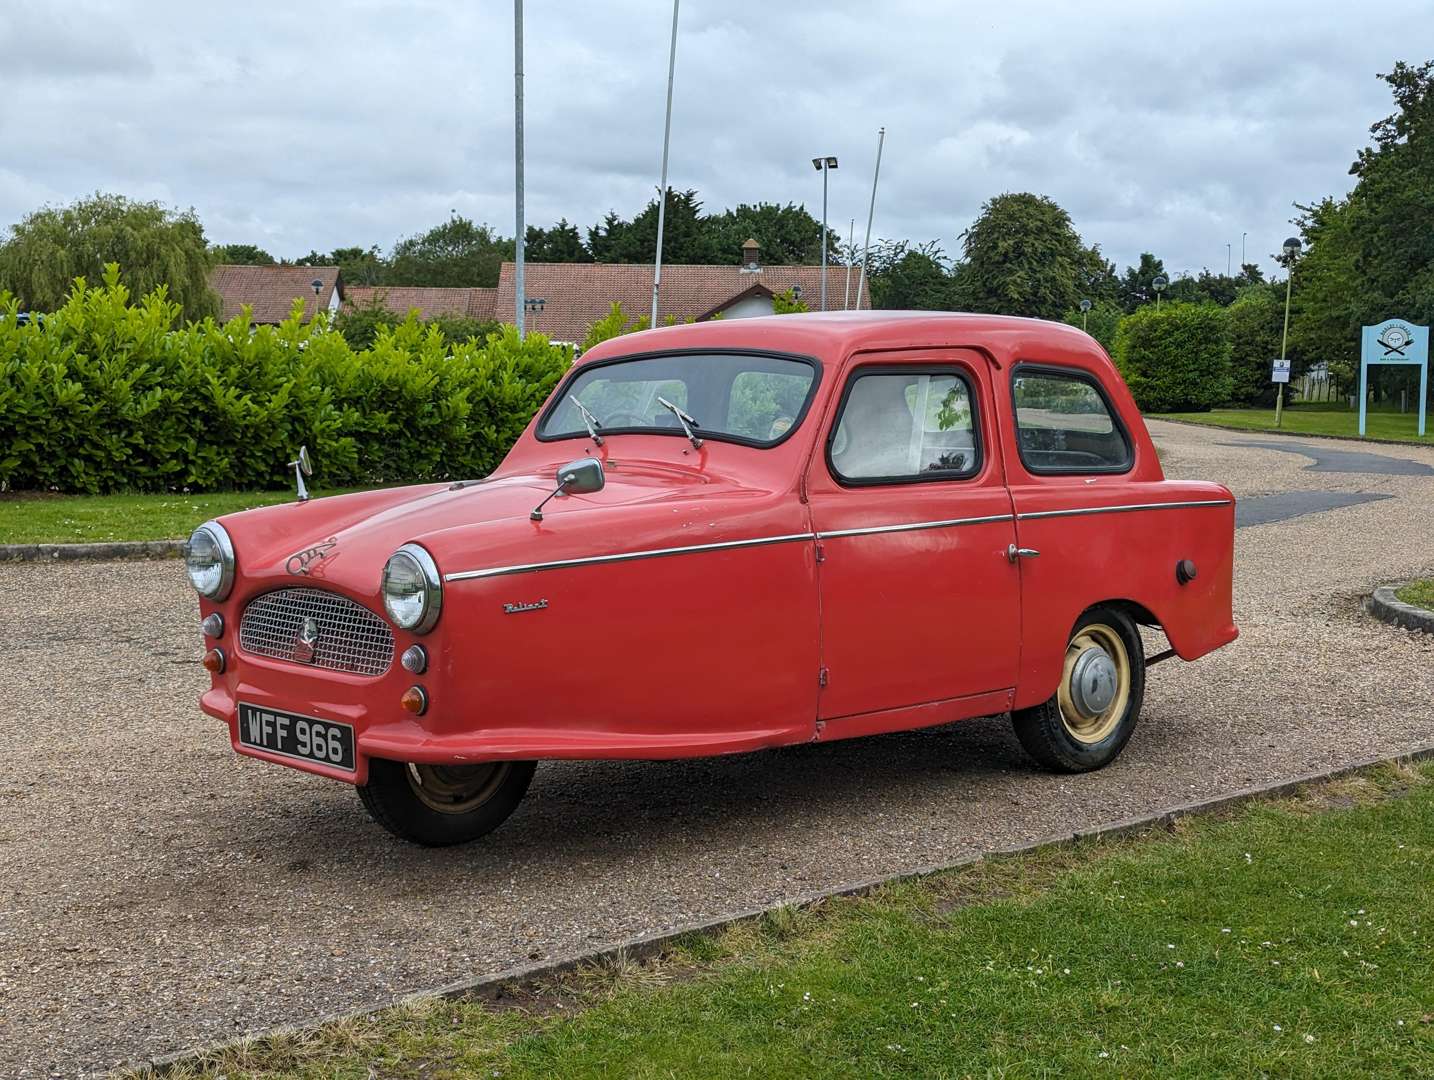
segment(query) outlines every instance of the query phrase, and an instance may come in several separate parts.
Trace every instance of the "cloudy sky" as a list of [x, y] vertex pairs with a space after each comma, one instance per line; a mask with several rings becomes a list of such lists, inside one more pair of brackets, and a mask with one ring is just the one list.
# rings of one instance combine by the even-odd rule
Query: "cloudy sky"
[[[1396, 61], [1434, 58], [1432, 0], [1201, 2], [858, 2], [785, 4], [683, 0], [678, 50], [670, 183], [698, 189], [709, 209], [755, 201], [798, 201], [820, 213], [820, 179], [809, 158], [834, 153], [830, 217], [834, 227], [863, 226], [879, 126], [888, 129], [873, 235], [939, 241], [951, 252], [986, 198], [1007, 190], [1047, 193], [1069, 211], [1081, 235], [1123, 266], [1152, 249], [1172, 271], [1224, 270], [1228, 242], [1238, 263], [1243, 232], [1251, 260], [1269, 255], [1290, 231], [1291, 203], [1348, 190], [1347, 168], [1371, 123], [1392, 110], [1387, 90], [1374, 76]], [[513, 232], [512, 5], [501, 1], [195, 4], [191, 1], [5, 0], [0, 55], [7, 105], [0, 113], [0, 228], [37, 206], [104, 190], [196, 209], [214, 242], [254, 242], [281, 256], [354, 244], [388, 246], [457, 212]], [[669, 0], [527, 0], [527, 221], [592, 223], [610, 208], [630, 217], [656, 190], [671, 11]]]

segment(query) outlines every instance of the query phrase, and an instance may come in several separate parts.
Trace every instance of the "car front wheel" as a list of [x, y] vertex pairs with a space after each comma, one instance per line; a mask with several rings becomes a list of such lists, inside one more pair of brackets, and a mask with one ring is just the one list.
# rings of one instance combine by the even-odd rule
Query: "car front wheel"
[[1122, 612], [1113, 608], [1096, 608], [1082, 617], [1071, 634], [1057, 693], [1043, 704], [1011, 713], [1015, 731], [1023, 747], [1040, 764], [1055, 771], [1080, 772], [1101, 768], [1116, 758], [1133, 734], [1143, 700], [1145, 673], [1143, 647], [1135, 624]]
[[357, 788], [360, 799], [375, 821], [398, 837], [425, 846], [447, 846], [471, 841], [495, 829], [513, 813], [529, 786], [536, 767], [533, 761], [507, 761], [468, 765], [427, 765], [370, 759], [368, 784]]

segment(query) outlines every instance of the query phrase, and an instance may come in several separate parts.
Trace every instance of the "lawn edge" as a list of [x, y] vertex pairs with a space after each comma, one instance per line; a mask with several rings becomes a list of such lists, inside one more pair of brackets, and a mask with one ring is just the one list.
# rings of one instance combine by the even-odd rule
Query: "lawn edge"
[[0, 562], [105, 561], [167, 558], [182, 555], [185, 541], [178, 539], [167, 540], [66, 543], [0, 544]]
[[1156, 413], [1144, 414], [1144, 419], [1202, 428], [1254, 434], [1265, 434], [1302, 439], [1310, 438], [1364, 444], [1424, 448], [1434, 448], [1434, 442], [1427, 438], [1423, 441], [1416, 439], [1403, 440], [1354, 435], [1336, 435], [1324, 433], [1298, 432], [1280, 428], [1255, 428], [1177, 418]]
[[1395, 593], [1407, 583], [1377, 587], [1365, 601], [1365, 608], [1370, 614], [1383, 621], [1409, 630], [1434, 634], [1434, 612], [1399, 600]]
[[712, 935], [735, 924], [756, 920], [779, 908], [811, 906], [831, 898], [867, 895], [887, 885], [912, 881], [994, 859], [1022, 856], [1084, 841], [1119, 837], [1168, 825], [1181, 818], [1224, 811], [1251, 802], [1272, 800], [1292, 794], [1309, 785], [1331, 781], [1383, 766], [1434, 759], [1434, 740], [1394, 754], [1370, 758], [1203, 800], [1198, 800], [1068, 833], [1050, 835], [1019, 844], [992, 849], [946, 863], [933, 864], [888, 876], [858, 880], [763, 907], [745, 909], [722, 917], [651, 934], [641, 935], [594, 950], [458, 980], [432, 989], [406, 992], [362, 1008], [331, 1013], [299, 1025], [283, 1025], [255, 1031], [231, 1039], [115, 1065], [111, 1072], [151, 1069], [161, 1073], [189, 1062], [197, 1062], [247, 1042], [288, 1034], [309, 1034], [332, 1024], [362, 1019], [396, 1007], [430, 1000], [493, 1001], [522, 989], [619, 957], [632, 961], [651, 958], [689, 935]]

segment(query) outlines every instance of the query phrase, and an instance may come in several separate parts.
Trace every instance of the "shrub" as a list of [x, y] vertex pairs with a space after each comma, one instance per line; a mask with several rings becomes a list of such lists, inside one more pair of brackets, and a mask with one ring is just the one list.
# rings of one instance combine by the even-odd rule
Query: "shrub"
[[321, 319], [305, 326], [298, 303], [291, 318], [278, 326], [253, 327], [243, 315], [221, 326], [210, 319], [176, 328], [180, 310], [161, 287], [133, 306], [112, 264], [102, 286], [91, 288], [80, 278], [62, 306], [40, 323], [20, 324], [16, 300], [0, 293], [0, 487], [82, 492], [254, 489], [284, 486], [289, 480], [284, 466], [301, 444], [308, 444], [325, 487], [481, 476], [494, 468], [566, 369], [571, 357], [536, 334], [519, 343], [514, 327], [505, 327], [480, 342], [450, 342], [439, 329], [412, 321], [378, 329], [372, 349], [356, 351]]
[[425, 326], [439, 328], [450, 342], [483, 342], [502, 325], [497, 321], [475, 319], [457, 315], [438, 315], [421, 321], [416, 310], [402, 317], [389, 309], [381, 299], [375, 298], [361, 304], [347, 305], [334, 316], [332, 325], [354, 349], [361, 350], [372, 347], [377, 338], [380, 328], [392, 328], [410, 319]]
[[1275, 385], [1271, 380], [1271, 361], [1280, 355], [1280, 349], [1284, 307], [1282, 287], [1259, 284], [1247, 288], [1226, 311], [1231, 342], [1231, 385], [1230, 400], [1237, 404], [1251, 406], [1271, 406], [1275, 397]]
[[1170, 304], [1158, 308], [1147, 305], [1122, 320], [1116, 335], [1115, 360], [1140, 409], [1151, 412], [1206, 410], [1227, 400], [1230, 393], [1230, 343], [1225, 311], [1213, 305]]

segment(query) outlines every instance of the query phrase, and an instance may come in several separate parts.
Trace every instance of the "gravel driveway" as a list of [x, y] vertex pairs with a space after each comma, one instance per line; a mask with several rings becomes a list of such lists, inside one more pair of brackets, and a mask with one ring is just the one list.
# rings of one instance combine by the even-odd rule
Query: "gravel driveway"
[[[399, 844], [368, 821], [349, 787], [234, 756], [220, 727], [196, 708], [203, 685], [194, 600], [178, 562], [0, 566], [0, 1076], [79, 1075], [170, 1050], [379, 1001], [389, 996], [713, 917], [858, 879], [893, 873], [1407, 747], [1434, 738], [1434, 639], [1380, 624], [1361, 614], [1358, 600], [1376, 584], [1434, 569], [1434, 476], [1315, 471], [1276, 439], [1158, 423], [1151, 424], [1171, 477], [1222, 479], [1241, 497], [1305, 490], [1390, 496], [1237, 531], [1236, 644], [1194, 665], [1170, 662], [1151, 671], [1143, 723], [1121, 760], [1102, 773], [1070, 778], [1034, 772], [1002, 720], [730, 758], [681, 762], [543, 765], [520, 811], [497, 833], [468, 847], [433, 852]], [[1434, 450], [1331, 443], [1329, 447], [1434, 464]]]

